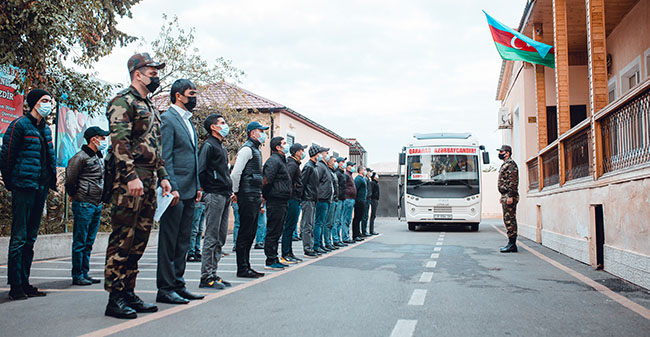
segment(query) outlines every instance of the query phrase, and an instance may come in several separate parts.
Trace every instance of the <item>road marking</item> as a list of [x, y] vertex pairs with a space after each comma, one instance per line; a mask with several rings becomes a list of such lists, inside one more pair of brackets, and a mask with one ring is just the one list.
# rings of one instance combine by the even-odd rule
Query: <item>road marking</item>
[[[201, 301], [192, 301], [188, 304], [181, 306], [176, 306], [160, 311], [146, 315], [142, 315], [135, 319], [114, 325], [82, 335], [82, 337], [108, 336], [132, 328], [181, 312], [212, 301], [225, 296], [248, 288], [267, 281], [285, 274], [291, 271], [305, 267], [311, 264], [328, 258], [344, 252], [382, 236], [381, 234], [367, 238], [363, 241], [359, 242], [332, 252], [322, 257], [303, 262], [290, 268], [272, 274], [268, 274], [264, 277], [252, 280], [239, 286], [228, 288], [224, 290], [207, 296]], [[408, 336], [406, 335], [395, 335], [398, 336]]]
[[391, 337], [412, 337], [416, 327], [417, 321], [418, 320], [398, 320], [390, 336]]
[[431, 282], [432, 278], [434, 274], [433, 272], [423, 272], [419, 280], [420, 283], [427, 283]]
[[426, 297], [428, 291], [425, 289], [415, 289], [413, 292], [411, 297], [408, 303], [408, 305], [416, 306], [420, 306], [424, 304]]
[[439, 252], [441, 251], [441, 247], [436, 247], [435, 246], [434, 251]]
[[[70, 280], [71, 282], [71, 277], [64, 277], [58, 276], [60, 277], [53, 276], [55, 277], [47, 276], [30, 276], [30, 279], [52, 280]], [[152, 277], [142, 277], [138, 276], [136, 281], [156, 281], [157, 279], [158, 278]], [[185, 278], [183, 279], [187, 282], [200, 282], [200, 279], [191, 279]], [[247, 281], [227, 280], [228, 282], [235, 283], [244, 283]], [[267, 270], [264, 271], [268, 274], [274, 273]]]
[[427, 261], [426, 268], [435, 268], [437, 265], [437, 261], [429, 261], [428, 263]]
[[[601, 284], [568, 267], [553, 259], [548, 257], [541, 253], [531, 248], [519, 240], [518, 245], [542, 260], [565, 272], [601, 293], [648, 320], [650, 320], [650, 309], [636, 303]], [[492, 225], [498, 232], [507, 237], [506, 233], [493, 225]]]
[[436, 243], [437, 246], [439, 246], [443, 245], [443, 243], [439, 241], [439, 242]]
[[432, 253], [430, 258], [433, 259], [438, 259], [440, 254], [438, 253]]

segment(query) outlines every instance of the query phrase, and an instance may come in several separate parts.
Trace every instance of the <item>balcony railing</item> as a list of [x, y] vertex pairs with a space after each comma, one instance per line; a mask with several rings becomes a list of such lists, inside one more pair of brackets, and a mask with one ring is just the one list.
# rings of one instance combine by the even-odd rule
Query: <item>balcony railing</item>
[[543, 170], [544, 182], [544, 187], [546, 187], [554, 185], [559, 184], [559, 171], [558, 150], [556, 146], [550, 150], [542, 155]]
[[534, 190], [538, 190], [539, 188], [539, 168], [538, 161], [535, 157], [535, 159], [527, 163], [528, 171], [528, 189], [529, 191]]
[[565, 180], [568, 181], [579, 178], [589, 176], [591, 173], [591, 165], [590, 161], [591, 155], [591, 128], [586, 128], [572, 135], [564, 141]]
[[610, 172], [634, 166], [640, 164], [650, 162], [650, 88], [646, 88], [633, 98], [620, 106], [616, 108], [601, 119], [602, 152], [603, 168], [604, 173]]

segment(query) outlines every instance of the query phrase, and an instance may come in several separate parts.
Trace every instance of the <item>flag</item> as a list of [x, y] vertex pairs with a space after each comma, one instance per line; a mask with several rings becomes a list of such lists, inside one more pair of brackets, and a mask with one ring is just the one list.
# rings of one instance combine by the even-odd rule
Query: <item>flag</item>
[[505, 60], [523, 61], [543, 65], [551, 68], [555, 68], [555, 64], [554, 47], [534, 40], [510, 28], [491, 17], [484, 10], [497, 50], [502, 58]]

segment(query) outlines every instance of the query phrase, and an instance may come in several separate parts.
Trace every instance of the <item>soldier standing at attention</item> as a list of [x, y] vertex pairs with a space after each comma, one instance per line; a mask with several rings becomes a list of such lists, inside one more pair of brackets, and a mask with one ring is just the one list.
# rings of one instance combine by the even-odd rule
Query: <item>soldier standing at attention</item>
[[138, 270], [138, 261], [144, 253], [153, 224], [153, 219], [156, 207], [156, 186], [159, 178], [164, 196], [171, 192], [171, 187], [162, 157], [161, 146], [161, 119], [147, 95], [155, 91], [159, 85], [158, 70], [164, 68], [165, 64], [153, 61], [148, 53], [132, 55], [127, 64], [131, 79], [131, 86], [119, 93], [108, 105], [107, 112], [110, 128], [110, 136], [115, 166], [115, 177], [112, 189], [112, 229], [106, 253], [105, 280], [105, 288], [110, 294], [105, 315], [120, 318], [137, 318], [137, 312], [154, 312], [158, 309], [156, 305], [143, 302], [134, 292]]
[[499, 159], [504, 161], [499, 171], [498, 182], [498, 189], [501, 194], [500, 202], [503, 210], [503, 218], [509, 241], [507, 245], [499, 250], [503, 253], [517, 252], [516, 240], [517, 234], [516, 207], [519, 199], [518, 188], [518, 168], [516, 162], [511, 158], [512, 152], [512, 148], [507, 145], [503, 145], [499, 150]]

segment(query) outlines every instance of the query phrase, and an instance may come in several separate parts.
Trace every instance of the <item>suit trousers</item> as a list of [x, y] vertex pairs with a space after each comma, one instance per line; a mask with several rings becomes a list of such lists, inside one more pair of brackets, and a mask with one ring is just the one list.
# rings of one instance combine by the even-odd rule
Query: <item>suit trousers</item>
[[364, 216], [366, 208], [366, 202], [362, 200], [356, 200], [354, 206], [354, 215], [352, 223], [352, 228], [353, 238], [360, 237], [361, 233], [361, 222]]
[[264, 249], [266, 257], [266, 265], [270, 265], [279, 262], [278, 255], [278, 244], [284, 225], [288, 207], [288, 199], [267, 199], [266, 204], [267, 228], [264, 246]]
[[186, 257], [189, 246], [194, 212], [195, 198], [180, 200], [176, 205], [169, 207], [161, 217], [158, 243], [157, 286], [159, 290], [167, 291], [171, 291], [185, 287], [185, 282], [183, 278], [186, 266]]

